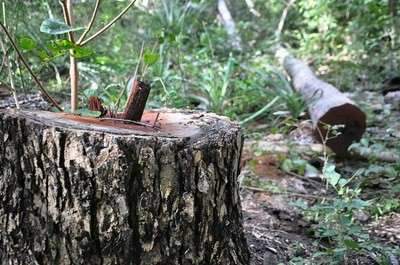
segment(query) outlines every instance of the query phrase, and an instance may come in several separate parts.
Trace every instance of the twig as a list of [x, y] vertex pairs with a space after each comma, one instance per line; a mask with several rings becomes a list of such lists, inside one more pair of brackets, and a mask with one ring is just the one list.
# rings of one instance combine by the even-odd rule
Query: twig
[[0, 65], [0, 74], [3, 70], [4, 66], [6, 62], [6, 60], [7, 54], [5, 53], [6, 54], [3, 53], [2, 63]]
[[24, 75], [21, 68], [20, 64], [20, 60], [19, 57], [17, 61], [16, 59], [16, 62], [17, 68], [20, 74], [19, 73], [21, 85], [22, 91], [26, 91], [26, 88], [24, 79]]
[[156, 126], [156, 122], [157, 122], [160, 115], [160, 112], [158, 112], [154, 121], [153, 125], [154, 129]]
[[247, 7], [248, 5], [249, 10], [254, 16], [259, 17], [260, 17], [260, 14], [255, 8], [254, 2], [251, 0], [245, 0]]
[[10, 34], [3, 24], [4, 23], [0, 22], [0, 26], [6, 35], [24, 65], [38, 86], [41, 92], [44, 94], [48, 101], [52, 103], [54, 107], [56, 107], [59, 111], [63, 111], [63, 110], [58, 103], [54, 100], [43, 86], [31, 69], [20, 51], [12, 38]]
[[102, 28], [93, 35], [87, 39], [79, 43], [81, 47], [85, 45], [89, 42], [97, 37], [109, 28], [126, 13], [129, 9], [136, 1], [137, 0], [132, 0], [131, 3], [128, 4], [126, 8], [121, 11], [116, 17]]
[[115, 121], [119, 121], [123, 122], [130, 123], [146, 127], [154, 129], [158, 129], [158, 127], [156, 127], [147, 123], [146, 123], [135, 121], [125, 119], [113, 118], [99, 118], [100, 121], [107, 120]]
[[[74, 52], [72, 48], [69, 52], [70, 53], [69, 57], [70, 61], [70, 86], [71, 94], [70, 92], [71, 100], [71, 112], [75, 112], [78, 107], [78, 100], [79, 74], [77, 62], [76, 58], [74, 56]], [[65, 21], [68, 26], [72, 27], [72, 5], [71, 0], [60, 0], [59, 3], [61, 4]], [[75, 44], [74, 33], [70, 31], [68, 33], [68, 37], [71, 43]]]
[[290, 0], [287, 4], [285, 8], [282, 13], [281, 18], [279, 22], [277, 30], [275, 34], [276, 35], [276, 39], [280, 42], [281, 38], [281, 35], [283, 31], [284, 26], [290, 7], [294, 4], [295, 0]]
[[288, 173], [286, 174], [290, 175], [296, 178], [300, 179], [304, 181], [307, 181], [313, 188], [317, 189], [317, 190], [321, 188], [319, 184], [321, 184], [321, 182], [316, 180], [310, 179], [312, 178], [302, 176], [293, 172], [289, 172], [291, 171], [287, 172], [284, 173]]
[[235, 21], [234, 21], [232, 16], [225, 1], [226, 0], [218, 0], [217, 7], [219, 15], [220, 15], [221, 21], [232, 43], [233, 48], [237, 49], [238, 50], [242, 50], [242, 41], [237, 31]]
[[[65, 21], [67, 25], [71, 27], [72, 25], [72, 18], [70, 12], [70, 10], [68, 6], [67, 0], [60, 0], [59, 3], [61, 4], [63, 12], [64, 18]], [[69, 40], [74, 43], [74, 37], [72, 32], [70, 30], [68, 33]]]
[[100, 0], [96, 0], [96, 2], [94, 10], [92, 14], [91, 20], [90, 21], [86, 29], [83, 34], [82, 34], [77, 42], [78, 45], [82, 42], [91, 29], [94, 23], [96, 16], [97, 15], [100, 3]]
[[[135, 71], [133, 76], [130, 80], [132, 81], [132, 83], [131, 87], [133, 87], [135, 83], [134, 83], [137, 78], [137, 76], [141, 61], [142, 61], [144, 49], [144, 42], [143, 40], [140, 52], [138, 64], [136, 66]], [[120, 101], [125, 91], [125, 87], [124, 86], [122, 90], [121, 88], [121, 91], [118, 97], [117, 101], [115, 105], [116, 105], [116, 110], [117, 112], [119, 107]], [[129, 81], [128, 84], [129, 86]]]
[[5, 57], [8, 70], [9, 80], [11, 88], [11, 91], [13, 95], [16, 107], [19, 111], [20, 107], [16, 91], [12, 74], [11, 64], [9, 59], [7, 55], [7, 52], [5, 48], [4, 42], [0, 39], [0, 45], [3, 52], [4, 59]]
[[249, 186], [241, 186], [242, 188], [247, 189], [253, 191], [267, 193], [274, 195], [279, 195], [291, 197], [289, 196], [298, 197], [299, 197], [311, 199], [328, 200], [334, 200], [334, 198], [330, 197], [320, 196], [316, 195], [299, 193], [285, 192], [272, 192], [261, 188]]

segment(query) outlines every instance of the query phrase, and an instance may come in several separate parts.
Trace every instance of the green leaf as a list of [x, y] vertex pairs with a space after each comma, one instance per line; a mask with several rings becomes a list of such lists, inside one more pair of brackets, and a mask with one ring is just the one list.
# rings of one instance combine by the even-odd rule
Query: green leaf
[[47, 47], [51, 52], [54, 57], [61, 56], [66, 54], [70, 52], [68, 51], [76, 46], [73, 43], [66, 39], [59, 39], [57, 40], [53, 40], [47, 44]]
[[25, 51], [30, 51], [36, 48], [37, 47], [37, 43], [32, 38], [28, 37], [21, 37], [19, 40], [19, 46]]
[[344, 244], [347, 248], [355, 250], [355, 249], [359, 249], [360, 246], [359, 245], [356, 241], [352, 240], [344, 240]]
[[329, 183], [330, 184], [335, 187], [338, 183], [341, 177], [341, 175], [335, 171], [335, 165], [331, 164], [329, 164], [325, 169], [323, 173], [324, 174], [326, 178]]
[[156, 63], [159, 59], [159, 55], [155, 53], [147, 52], [144, 55], [143, 60], [144, 58], [144, 63], [148, 65], [149, 66], [150, 66]]
[[38, 50], [38, 55], [41, 60], [45, 62], [49, 62], [50, 61], [52, 57], [44, 50], [40, 50], [39, 52]]
[[52, 18], [48, 18], [41, 23], [40, 30], [41, 32], [53, 35], [65, 34], [66, 33], [80, 30], [84, 29], [83, 27], [73, 28], [72, 28], [60, 20]]
[[73, 49], [73, 56], [76, 58], [83, 58], [92, 56], [94, 53], [94, 51], [92, 49], [84, 47], [77, 47]]
[[290, 172], [292, 171], [294, 167], [293, 163], [291, 159], [285, 159], [282, 164], [281, 167], [282, 170], [286, 172]]
[[74, 43], [67, 39], [59, 39], [54, 41], [55, 47], [59, 48], [60, 49], [64, 49], [66, 50], [71, 49], [76, 47], [76, 45]]

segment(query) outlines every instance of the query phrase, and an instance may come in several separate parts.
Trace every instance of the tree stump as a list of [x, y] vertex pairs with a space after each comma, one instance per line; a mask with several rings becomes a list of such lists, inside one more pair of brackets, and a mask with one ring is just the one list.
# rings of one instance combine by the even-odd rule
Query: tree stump
[[[238, 180], [239, 164], [243, 138], [238, 125], [216, 115], [171, 111], [163, 111], [158, 118], [160, 128], [156, 129], [115, 121], [73, 116], [69, 114], [40, 111], [9, 111], [0, 111], [0, 264], [134, 264], [249, 264], [249, 253], [243, 230]], [[142, 121], [153, 123], [157, 112], [145, 112]]]

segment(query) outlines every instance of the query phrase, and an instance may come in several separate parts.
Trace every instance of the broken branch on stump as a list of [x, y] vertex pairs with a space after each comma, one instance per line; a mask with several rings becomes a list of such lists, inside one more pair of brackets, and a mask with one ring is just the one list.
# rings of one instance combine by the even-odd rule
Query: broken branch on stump
[[[319, 141], [324, 142], [338, 155], [343, 155], [347, 153], [347, 148], [355, 141], [359, 141], [365, 131], [366, 125], [366, 114], [358, 108], [355, 103], [333, 86], [317, 78], [310, 68], [303, 62], [293, 57], [286, 49], [279, 47], [276, 53], [277, 57], [292, 80], [292, 85], [295, 90], [302, 95], [308, 106], [308, 111], [313, 123], [314, 131], [314, 135]], [[336, 125], [340, 126], [339, 133], [335, 135], [327, 134], [333, 131], [329, 128]]]
[[134, 121], [140, 121], [143, 114], [144, 110], [150, 91], [151, 87], [145, 83], [137, 80], [132, 80], [130, 81], [131, 85], [131, 89], [127, 102], [124, 113], [123, 115], [124, 119]]

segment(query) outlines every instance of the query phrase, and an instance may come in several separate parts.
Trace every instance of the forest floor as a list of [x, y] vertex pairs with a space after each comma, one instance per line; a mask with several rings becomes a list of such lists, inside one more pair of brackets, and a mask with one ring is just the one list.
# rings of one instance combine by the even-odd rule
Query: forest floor
[[[324, 162], [322, 158], [323, 145], [315, 142], [311, 135], [311, 121], [299, 121], [288, 134], [265, 134], [257, 138], [251, 137], [245, 140], [242, 168], [242, 203], [245, 230], [252, 255], [252, 265], [297, 264], [321, 264], [312, 261], [311, 256], [330, 244], [313, 236], [313, 222], [309, 221], [294, 203], [301, 201], [310, 207], [326, 198], [336, 198], [337, 193], [328, 188], [321, 174]], [[370, 200], [377, 205], [374, 209], [381, 207], [378, 212], [365, 210], [353, 215], [370, 239], [390, 248], [400, 247], [400, 207], [399, 203], [400, 193], [400, 174], [399, 161], [388, 163], [375, 158], [366, 159], [358, 156], [350, 156], [345, 159], [335, 159], [336, 169], [342, 176], [352, 177], [357, 171], [361, 173], [353, 179], [362, 190], [359, 197], [365, 200]], [[400, 102], [386, 103], [381, 95], [375, 92], [365, 92], [353, 96], [368, 114], [368, 127], [364, 137], [364, 150], [374, 153], [387, 153], [398, 156], [400, 150]], [[397, 254], [389, 256], [389, 263], [380, 263], [374, 255], [360, 251], [347, 259], [346, 264], [399, 264], [400, 258]], [[290, 262], [299, 257], [308, 259], [308, 263], [303, 261], [298, 263]], [[325, 264], [334, 264], [327, 260]]]

